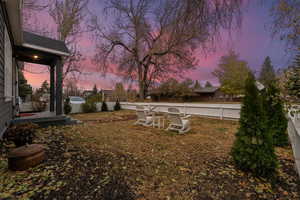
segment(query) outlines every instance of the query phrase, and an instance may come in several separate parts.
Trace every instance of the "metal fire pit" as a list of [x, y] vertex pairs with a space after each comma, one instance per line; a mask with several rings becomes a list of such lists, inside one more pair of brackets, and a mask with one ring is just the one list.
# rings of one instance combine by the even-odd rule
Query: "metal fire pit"
[[41, 163], [45, 158], [45, 153], [43, 145], [37, 144], [30, 144], [32, 145], [27, 145], [13, 149], [8, 154], [8, 168], [15, 171], [21, 171], [35, 166]]

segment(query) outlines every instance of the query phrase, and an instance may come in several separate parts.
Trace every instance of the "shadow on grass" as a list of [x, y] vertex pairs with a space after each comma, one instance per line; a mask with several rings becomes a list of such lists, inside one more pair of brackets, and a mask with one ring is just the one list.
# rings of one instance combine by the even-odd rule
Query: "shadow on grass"
[[136, 197], [135, 193], [134, 193], [126, 182], [122, 177], [117, 175], [118, 176], [112, 176], [108, 182], [109, 183], [106, 183], [102, 189], [101, 194], [102, 192], [102, 198], [105, 200], [132, 200], [136, 199]]

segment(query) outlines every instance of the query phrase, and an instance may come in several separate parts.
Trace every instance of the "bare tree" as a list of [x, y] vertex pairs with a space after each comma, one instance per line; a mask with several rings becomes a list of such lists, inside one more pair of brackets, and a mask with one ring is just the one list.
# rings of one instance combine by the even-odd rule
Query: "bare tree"
[[48, 35], [49, 31], [46, 30], [45, 26], [40, 24], [38, 20], [38, 17], [34, 14], [47, 10], [45, 9], [49, 7], [49, 4], [48, 3], [41, 0], [24, 0], [23, 3], [22, 16], [23, 14], [23, 26], [24, 30], [38, 33], [42, 35]]
[[[24, 0], [24, 10], [23, 12], [25, 29], [34, 32], [52, 37], [65, 42], [68, 47], [70, 51], [70, 56], [63, 59], [64, 68], [63, 73], [63, 80], [71, 73], [74, 78], [75, 74], [81, 73], [81, 63], [84, 59], [78, 47], [78, 43], [79, 39], [82, 34], [87, 32], [87, 20], [89, 12], [87, 7], [89, 0], [50, 0], [46, 1], [38, 0]], [[54, 22], [56, 26], [56, 31], [53, 32], [44, 26], [40, 26], [39, 20], [34, 17], [32, 13], [45, 12], [43, 11], [47, 10], [50, 17]], [[38, 26], [34, 25], [37, 24]]]
[[122, 82], [119, 82], [115, 84], [115, 89], [114, 87], [113, 95], [115, 99], [115, 100], [124, 101], [126, 100], [126, 90], [125, 90], [123, 85]]
[[79, 37], [84, 33], [87, 32], [86, 26], [88, 11], [87, 7], [89, 0], [53, 0], [49, 8], [49, 13], [52, 18], [57, 26], [57, 33], [56, 37], [60, 40], [65, 42], [69, 49], [71, 55], [63, 60], [64, 67], [64, 71], [63, 78], [64, 78], [69, 74], [81, 73], [81, 67], [80, 63], [84, 59], [77, 45]]
[[229, 29], [240, 23], [240, 8], [243, 0], [234, 0], [230, 1], [226, 0], [108, 0], [104, 10], [110, 24], [106, 20], [106, 25], [101, 25], [96, 16], [93, 19], [92, 27], [96, 34], [96, 54], [93, 61], [105, 72], [113, 68], [111, 63], [117, 64], [117, 72], [126, 79], [132, 79], [138, 81], [140, 98], [144, 98], [151, 84], [161, 81], [172, 75], [181, 75], [186, 71], [192, 69], [197, 65], [197, 61], [193, 54], [195, 50], [200, 48], [203, 50], [208, 51], [212, 49], [221, 29]]
[[78, 84], [76, 79], [74, 78], [68, 78], [65, 80], [64, 89], [64, 94], [67, 96], [80, 96], [80, 92], [81, 93], [78, 87]]
[[294, 52], [297, 48], [300, 48], [300, 1], [298, 0], [276, 0], [273, 4], [271, 11], [271, 16], [273, 17], [272, 26], [273, 35], [278, 36], [279, 36], [280, 39], [285, 41], [287, 45], [288, 49], [290, 49]]

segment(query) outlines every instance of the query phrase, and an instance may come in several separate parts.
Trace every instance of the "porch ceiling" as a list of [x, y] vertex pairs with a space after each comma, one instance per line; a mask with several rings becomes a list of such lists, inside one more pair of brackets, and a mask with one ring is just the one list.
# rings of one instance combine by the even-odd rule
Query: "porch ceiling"
[[14, 56], [17, 60], [25, 62], [40, 64], [46, 65], [50, 65], [54, 63], [55, 61], [59, 56], [45, 52], [27, 47], [17, 46], [15, 48], [14, 54], [15, 54]]

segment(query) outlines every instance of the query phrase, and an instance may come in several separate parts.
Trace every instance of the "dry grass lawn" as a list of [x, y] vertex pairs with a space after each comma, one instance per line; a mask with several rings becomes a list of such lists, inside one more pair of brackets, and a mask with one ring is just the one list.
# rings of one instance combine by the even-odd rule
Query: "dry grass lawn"
[[[108, 119], [112, 121], [113, 118], [122, 119], [122, 117], [131, 116], [135, 113], [131, 111], [122, 111], [111, 113], [98, 113], [74, 115], [73, 117], [86, 122], [84, 125], [76, 127], [75, 141], [86, 148], [96, 149], [102, 151], [119, 153], [132, 156], [136, 160], [141, 161], [142, 165], [139, 174], [134, 174], [137, 180], [143, 180], [138, 185], [136, 190], [140, 195], [146, 199], [163, 199], [167, 198], [176, 199], [192, 199], [193, 193], [197, 193], [200, 199], [210, 198], [214, 199], [218, 198], [222, 199], [228, 196], [236, 196], [238, 199], [245, 196], [247, 189], [239, 188], [231, 184], [231, 179], [219, 181], [219, 177], [213, 177], [215, 172], [209, 175], [211, 170], [215, 170], [222, 174], [228, 173], [229, 177], [236, 174], [245, 175], [241, 172], [235, 172], [229, 155], [231, 147], [234, 141], [234, 135], [238, 127], [238, 122], [204, 118], [193, 116], [191, 120], [192, 122], [192, 130], [188, 133], [180, 136], [176, 133], [149, 127], [134, 125], [134, 120], [126, 121], [117, 121], [109, 123], [101, 123], [101, 119]], [[293, 162], [291, 149], [278, 149], [278, 154]], [[198, 188], [203, 176], [209, 179], [214, 178], [216, 180], [209, 180]], [[248, 196], [259, 197], [258, 193], [253, 196], [249, 190]], [[224, 186], [224, 192], [220, 191]], [[235, 191], [233, 194], [231, 190]]]

